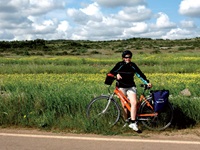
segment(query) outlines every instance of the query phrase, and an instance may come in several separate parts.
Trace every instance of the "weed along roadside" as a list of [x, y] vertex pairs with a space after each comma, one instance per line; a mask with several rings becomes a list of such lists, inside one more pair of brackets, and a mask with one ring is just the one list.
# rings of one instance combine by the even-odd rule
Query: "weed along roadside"
[[[1, 89], [1, 101], [0, 105], [1, 109], [1, 116], [0, 118], [1, 126], [8, 126], [33, 127], [50, 130], [53, 129], [73, 131], [80, 133], [82, 132], [87, 133], [116, 134], [120, 134], [126, 131], [121, 129], [121, 125], [117, 125], [111, 129], [106, 127], [97, 128], [89, 123], [85, 115], [85, 109], [90, 100], [97, 95], [107, 92], [104, 83], [103, 85], [104, 74], [27, 74], [25, 75], [15, 74], [9, 75], [1, 75], [2, 82]], [[180, 80], [187, 80], [187, 86], [192, 87], [200, 78], [198, 75], [190, 74], [183, 76], [180, 74], [161, 74], [151, 75], [150, 73], [150, 77], [154, 84], [159, 84], [158, 78], [162, 78], [164, 86], [171, 91], [170, 100], [173, 104], [175, 110], [173, 123], [170, 128], [175, 129], [187, 128], [198, 124], [200, 119], [199, 110], [200, 112], [198, 93], [193, 86], [191, 89], [194, 96], [186, 97], [179, 94], [179, 93], [182, 88], [175, 85], [181, 82]], [[172, 84], [168, 79], [170, 75], [174, 81]], [[163, 88], [161, 86], [155, 88]]]

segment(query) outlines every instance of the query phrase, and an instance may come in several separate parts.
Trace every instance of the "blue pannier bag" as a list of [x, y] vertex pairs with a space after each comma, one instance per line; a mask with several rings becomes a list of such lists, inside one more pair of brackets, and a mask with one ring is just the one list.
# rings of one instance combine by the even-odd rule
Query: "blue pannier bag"
[[153, 91], [152, 94], [154, 102], [154, 111], [157, 112], [163, 109], [164, 106], [168, 103], [169, 91], [170, 90], [155, 90], [157, 91]]

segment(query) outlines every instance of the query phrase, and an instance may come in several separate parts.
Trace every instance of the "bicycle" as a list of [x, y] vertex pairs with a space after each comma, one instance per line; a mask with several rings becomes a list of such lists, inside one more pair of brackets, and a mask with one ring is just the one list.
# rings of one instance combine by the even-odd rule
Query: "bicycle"
[[[121, 115], [121, 112], [120, 107], [118, 103], [114, 98], [116, 95], [119, 99], [125, 106], [130, 113], [130, 102], [128, 98], [121, 92], [117, 86], [115, 88], [113, 92], [111, 94], [110, 89], [111, 85], [108, 87], [109, 95], [101, 95], [91, 100], [89, 104], [88, 105], [86, 113], [87, 117], [94, 123], [99, 123], [108, 124], [111, 126], [115, 125], [119, 120]], [[160, 111], [156, 112], [154, 110], [154, 102], [152, 97], [152, 93], [151, 91], [149, 95], [145, 96], [145, 92], [150, 89], [147, 85], [141, 84], [141, 87], [143, 87], [143, 91], [138, 101], [137, 102], [137, 121], [141, 121], [142, 124], [147, 128], [151, 130], [163, 130], [170, 126], [172, 122], [173, 116], [173, 108], [170, 102], [167, 103]]]

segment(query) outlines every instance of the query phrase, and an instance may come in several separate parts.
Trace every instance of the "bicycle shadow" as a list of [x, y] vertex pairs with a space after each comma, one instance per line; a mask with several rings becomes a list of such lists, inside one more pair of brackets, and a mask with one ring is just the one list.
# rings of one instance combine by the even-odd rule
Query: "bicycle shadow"
[[171, 126], [172, 127], [179, 129], [183, 129], [194, 126], [195, 124], [196, 126], [196, 121], [193, 119], [189, 117], [184, 113], [180, 107], [176, 106], [174, 108], [174, 115], [173, 120]]

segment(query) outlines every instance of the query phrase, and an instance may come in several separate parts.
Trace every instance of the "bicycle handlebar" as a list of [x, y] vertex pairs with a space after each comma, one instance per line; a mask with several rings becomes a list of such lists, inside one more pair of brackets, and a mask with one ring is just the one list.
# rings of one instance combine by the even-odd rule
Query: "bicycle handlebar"
[[150, 87], [146, 84], [141, 84], [140, 87], [142, 87], [146, 90], [152, 88]]
[[[146, 84], [140, 84], [140, 87], [143, 87], [144, 89], [143, 93], [145, 93], [145, 91], [150, 89], [152, 87], [150, 87]], [[116, 80], [117, 82], [120, 82], [118, 81], [117, 80], [117, 79], [114, 75], [110, 73], [106, 75], [113, 78], [113, 80]], [[110, 88], [112, 84], [111, 84], [108, 89], [109, 91], [110, 94]], [[117, 84], [118, 84], [118, 83], [117, 83]]]

